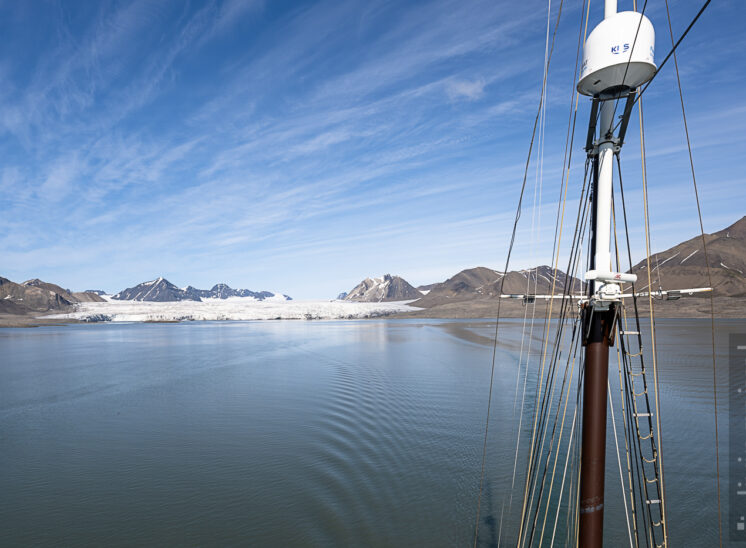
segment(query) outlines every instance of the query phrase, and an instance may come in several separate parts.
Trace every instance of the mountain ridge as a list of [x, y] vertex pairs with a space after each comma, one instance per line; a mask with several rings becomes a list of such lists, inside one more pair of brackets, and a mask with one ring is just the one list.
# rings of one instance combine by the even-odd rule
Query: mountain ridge
[[[209, 290], [201, 290], [190, 285], [181, 289], [161, 276], [154, 280], [143, 282], [135, 286], [127, 288], [112, 296], [113, 300], [126, 300], [160, 302], [195, 301], [199, 302], [203, 299], [215, 298], [222, 299], [233, 297], [250, 297], [260, 301], [270, 298], [279, 297], [275, 293], [264, 291], [255, 292], [247, 289], [234, 289], [223, 283], [216, 284]], [[279, 296], [287, 300], [292, 300], [289, 296], [283, 294]]]
[[514, 271], [509, 271], [503, 283], [503, 273], [486, 267], [476, 267], [463, 270], [445, 281], [437, 284], [432, 284], [428, 293], [410, 305], [418, 307], [429, 308], [449, 303], [496, 298], [502, 288], [503, 294], [551, 293], [553, 286], [556, 291], [562, 291], [566, 283], [569, 283], [580, 292], [583, 282], [574, 278], [569, 278], [562, 270], [557, 270], [556, 276], [552, 267], [544, 265], [538, 267]]
[[[704, 236], [709, 264], [709, 278], [701, 234], [663, 251], [658, 252], [650, 256], [651, 280], [654, 289], [678, 289], [713, 286], [713, 296], [738, 297], [746, 297], [746, 215], [733, 224], [721, 230]], [[632, 268], [632, 272], [638, 275], [637, 290], [644, 291], [648, 286], [647, 259], [643, 259]], [[707, 297], [706, 293], [695, 294], [698, 298]]]

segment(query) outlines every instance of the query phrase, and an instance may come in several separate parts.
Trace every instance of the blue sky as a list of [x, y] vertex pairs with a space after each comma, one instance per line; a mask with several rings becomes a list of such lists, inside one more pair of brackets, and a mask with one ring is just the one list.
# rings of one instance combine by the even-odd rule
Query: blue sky
[[[283, 291], [297, 298], [330, 298], [370, 275], [396, 272], [415, 284], [433, 283], [474, 265], [502, 268], [541, 86], [547, 18], [547, 1], [327, 2], [242, 1], [188, 2], [0, 2], [0, 251], [0, 275], [19, 281], [36, 276], [74, 289], [99, 288], [112, 292], [161, 275], [179, 285], [209, 287], [220, 281], [235, 287]], [[735, 0], [717, 0], [678, 50], [706, 229], [718, 230], [746, 214], [742, 160], [745, 150], [746, 4]], [[517, 268], [550, 261], [546, 251], [553, 234], [582, 2], [566, 0], [550, 70], [545, 129], [532, 163], [514, 263]], [[673, 67], [670, 62], [644, 96], [654, 249], [661, 249], [696, 234], [698, 228]], [[641, 220], [637, 125], [633, 122], [623, 154], [633, 224]], [[589, 103], [581, 98], [568, 201], [572, 212], [582, 178], [582, 144]], [[658, 60], [671, 48], [663, 0], [650, 0], [647, 13], [656, 27]], [[674, 34], [679, 35], [699, 8], [701, 1], [671, 0]], [[591, 23], [601, 19], [602, 2], [592, 1]], [[631, 9], [631, 0], [619, 0], [620, 9]], [[559, 1], [552, 2], [552, 25]]]

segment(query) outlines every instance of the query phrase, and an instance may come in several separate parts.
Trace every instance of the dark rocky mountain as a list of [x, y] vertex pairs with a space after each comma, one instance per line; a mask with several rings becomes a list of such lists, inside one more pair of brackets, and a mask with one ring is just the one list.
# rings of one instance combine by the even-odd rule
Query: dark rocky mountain
[[65, 290], [53, 284], [48, 284], [39, 280], [30, 280], [20, 285], [5, 278], [0, 278], [0, 300], [2, 304], [0, 311], [12, 314], [24, 314], [30, 312], [43, 312], [68, 308], [77, 300]]
[[[211, 298], [216, 298], [225, 299], [231, 297], [251, 297], [259, 300], [263, 300], [267, 298], [274, 297], [274, 293], [267, 291], [262, 291], [256, 292], [246, 289], [234, 289], [226, 284], [220, 283], [213, 286], [209, 293]], [[287, 300], [291, 300], [287, 295], [283, 295]]]
[[410, 300], [422, 297], [422, 293], [402, 278], [398, 276], [393, 276], [387, 274], [380, 278], [367, 278], [350, 291], [343, 299], [349, 301], [368, 302], [378, 302]]
[[240, 296], [237, 291], [233, 289], [225, 283], [220, 283], [213, 286], [210, 292], [214, 298], [226, 299], [230, 297]]
[[191, 300], [199, 301], [203, 298], [211, 298], [212, 296], [210, 290], [204, 290], [198, 289], [190, 285], [183, 290], [185, 294], [189, 296]]
[[167, 302], [191, 300], [192, 301], [200, 301], [199, 297], [189, 294], [162, 277], [160, 277], [155, 280], [141, 283], [134, 287], [125, 289], [112, 297], [112, 299], [119, 300], [151, 301], [154, 302]]
[[106, 292], [102, 290], [93, 289], [95, 290], [87, 289], [89, 290], [84, 290], [84, 293], [90, 293], [95, 294], [101, 296], [106, 294]]
[[[411, 304], [415, 306], [428, 308], [448, 303], [495, 298], [500, 292], [503, 277], [503, 273], [484, 267], [477, 267], [462, 271], [442, 283], [434, 284], [426, 295]], [[543, 294], [551, 293], [554, 278], [554, 268], [544, 265], [535, 268], [508, 272], [502, 288], [504, 294], [524, 294], [528, 293]], [[556, 275], [555, 292], [562, 292], [568, 279], [565, 273], [558, 270]], [[577, 292], [581, 292], [581, 284], [578, 279], [568, 281], [573, 284]]]
[[343, 300], [347, 297], [348, 293], [346, 292], [342, 292], [336, 296], [337, 300]]
[[[727, 228], [705, 236], [714, 296], [735, 297], [746, 297], [746, 220], [745, 216]], [[710, 286], [701, 236], [696, 236], [671, 248], [650, 256], [652, 289], [680, 289]], [[647, 262], [645, 258], [631, 269], [638, 277], [637, 289], [645, 290], [648, 285]], [[699, 297], [707, 297], [707, 293], [694, 294]]]
[[[187, 300], [196, 301], [213, 298], [224, 299], [231, 297], [251, 297], [258, 300], [262, 300], [277, 296], [273, 293], [268, 291], [255, 292], [247, 289], [234, 289], [226, 284], [216, 284], [209, 290], [204, 290], [189, 286], [182, 290], [162, 277], [152, 281], [142, 283], [135, 287], [126, 289], [111, 298], [118, 300], [130, 300], [164, 302], [183, 301]], [[282, 295], [285, 300], [292, 300], [288, 295]]]

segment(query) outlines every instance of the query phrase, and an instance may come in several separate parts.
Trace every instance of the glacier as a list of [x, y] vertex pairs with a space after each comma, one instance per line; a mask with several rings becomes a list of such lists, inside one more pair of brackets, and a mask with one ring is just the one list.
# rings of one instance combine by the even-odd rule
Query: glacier
[[407, 305], [410, 301], [371, 303], [334, 300], [319, 301], [290, 301], [275, 299], [260, 301], [250, 297], [233, 297], [225, 299], [206, 299], [202, 302], [192, 301], [159, 302], [141, 301], [118, 301], [107, 299], [107, 302], [88, 302], [76, 304], [73, 311], [44, 317], [51, 319], [64, 319], [91, 322], [109, 321], [114, 322], [154, 322], [209, 321], [288, 320], [319, 320], [375, 318], [418, 309]]

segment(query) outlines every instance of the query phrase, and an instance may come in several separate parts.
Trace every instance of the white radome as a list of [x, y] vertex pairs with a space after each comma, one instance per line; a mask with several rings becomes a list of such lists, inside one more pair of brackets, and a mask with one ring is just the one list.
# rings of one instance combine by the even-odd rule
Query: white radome
[[652, 24], [648, 18], [635, 11], [619, 12], [605, 19], [589, 34], [583, 53], [583, 62], [577, 88], [580, 93], [588, 96], [615, 95], [627, 89], [634, 89], [650, 80], [656, 72], [656, 66], [654, 62], [655, 32]]

